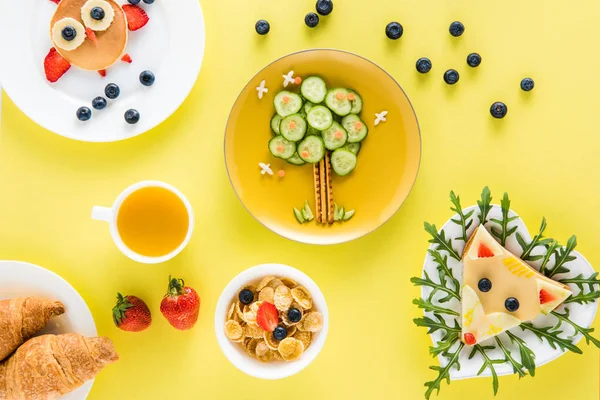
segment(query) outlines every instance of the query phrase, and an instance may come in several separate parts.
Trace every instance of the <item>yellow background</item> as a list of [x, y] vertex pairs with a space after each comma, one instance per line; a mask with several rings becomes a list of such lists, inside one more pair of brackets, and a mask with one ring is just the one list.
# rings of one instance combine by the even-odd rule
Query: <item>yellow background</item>
[[[521, 0], [487, 1], [335, 0], [335, 11], [313, 30], [304, 27], [304, 14], [313, 10], [314, 0], [202, 0], [207, 29], [205, 61], [198, 83], [182, 108], [156, 130], [122, 143], [88, 144], [63, 139], [36, 126], [5, 97], [0, 148], [0, 257], [34, 262], [59, 273], [80, 291], [94, 314], [100, 333], [114, 339], [122, 360], [101, 373], [89, 399], [160, 399], [177, 397], [199, 399], [351, 399], [384, 398], [422, 399], [424, 382], [435, 376], [427, 367], [436, 362], [427, 355], [430, 339], [410, 321], [420, 313], [410, 302], [420, 292], [409, 284], [409, 277], [419, 275], [427, 243], [422, 220], [442, 224], [449, 216], [447, 194], [451, 188], [460, 193], [465, 207], [475, 202], [483, 185], [489, 185], [497, 201], [504, 190], [511, 194], [514, 208], [534, 230], [544, 214], [549, 222], [548, 234], [565, 241], [572, 232], [578, 234], [579, 249], [593, 264], [600, 265], [597, 243], [599, 189], [595, 177], [600, 166], [597, 124], [600, 58], [598, 54], [600, 3]], [[223, 133], [228, 113], [240, 89], [255, 72], [274, 59], [289, 52], [312, 47], [333, 47], [357, 52], [386, 68], [405, 88], [419, 116], [423, 139], [422, 167], [415, 188], [400, 212], [385, 227], [359, 241], [332, 247], [313, 247], [289, 242], [264, 229], [242, 207], [228, 183], [223, 160]], [[220, 291], [236, 273], [256, 264], [275, 261], [299, 267], [321, 286], [330, 306], [330, 333], [323, 352], [307, 370], [291, 378], [275, 382], [260, 381], [241, 374], [222, 356], [213, 331], [213, 313]], [[179, 187], [190, 199], [196, 211], [197, 229], [188, 249], [172, 262], [156, 266], [139, 265], [127, 259], [113, 246], [107, 226], [89, 218], [92, 205], [109, 205], [123, 188], [142, 179], [160, 179]], [[538, 370], [536, 378], [501, 377], [498, 399], [523, 398], [593, 400], [598, 399], [598, 350], [583, 344], [584, 355], [569, 354]], [[170, 274], [183, 276], [202, 296], [201, 318], [195, 330], [183, 333], [173, 330], [159, 313], [159, 303]], [[153, 327], [136, 335], [116, 330], [109, 316], [117, 290], [146, 298], [154, 314]], [[454, 382], [442, 388], [442, 399], [491, 399], [491, 381], [487, 379]], [[397, 43], [385, 39], [384, 26], [393, 19], [403, 23], [405, 34]], [[491, 119], [488, 106], [499, 99], [509, 106], [508, 118], [499, 121]], [[427, 75], [416, 74], [414, 62], [423, 55], [433, 60], [433, 70]], [[258, 37], [253, 30], [256, 19], [267, 18], [273, 27], [268, 37]], [[448, 34], [448, 24], [457, 18], [467, 26], [464, 36], [456, 40]], [[460, 83], [451, 87], [443, 84], [442, 73], [452, 67], [461, 73]], [[478, 69], [467, 68], [464, 58], [472, 51], [480, 52], [484, 61]], [[537, 86], [531, 94], [519, 91], [519, 80], [527, 75], [534, 78]]]

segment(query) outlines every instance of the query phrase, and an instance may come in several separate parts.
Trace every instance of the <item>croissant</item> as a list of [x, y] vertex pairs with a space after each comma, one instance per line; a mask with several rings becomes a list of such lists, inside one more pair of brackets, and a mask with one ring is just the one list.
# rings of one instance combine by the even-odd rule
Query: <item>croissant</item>
[[62, 335], [44, 335], [31, 339], [24, 344], [8, 359], [0, 365], [0, 399], [7, 400], [53, 400], [76, 389], [88, 380], [92, 379], [107, 365], [116, 362], [119, 357], [111, 340], [103, 337], [97, 338], [86, 338], [78, 334], [71, 333]]
[[10, 300], [4, 300], [0, 301], [0, 361], [6, 358], [28, 339], [44, 328], [50, 319], [54, 316], [60, 315], [64, 313], [65, 309], [62, 303], [49, 301], [41, 298], [33, 297], [26, 298], [17, 298]]

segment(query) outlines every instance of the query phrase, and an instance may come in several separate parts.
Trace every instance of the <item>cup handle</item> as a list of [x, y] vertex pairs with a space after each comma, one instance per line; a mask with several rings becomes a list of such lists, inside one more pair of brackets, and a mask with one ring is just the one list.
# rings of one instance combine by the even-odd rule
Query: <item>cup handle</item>
[[91, 214], [92, 219], [100, 221], [111, 222], [113, 218], [113, 212], [111, 208], [104, 207], [94, 206], [92, 210], [92, 216]]

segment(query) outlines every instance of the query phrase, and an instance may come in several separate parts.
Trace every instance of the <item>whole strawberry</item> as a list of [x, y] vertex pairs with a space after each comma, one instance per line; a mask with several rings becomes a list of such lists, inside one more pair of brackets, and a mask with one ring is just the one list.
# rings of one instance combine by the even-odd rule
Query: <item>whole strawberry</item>
[[139, 332], [148, 328], [151, 324], [152, 320], [150, 311], [145, 302], [136, 296], [124, 296], [120, 293], [117, 293], [117, 302], [112, 311], [114, 324], [121, 330], [132, 332]]
[[160, 309], [162, 313], [172, 326], [179, 330], [188, 330], [193, 328], [197, 321], [199, 315], [200, 299], [198, 295], [194, 289], [186, 286], [183, 279], [178, 279], [169, 277], [168, 291], [161, 303]]

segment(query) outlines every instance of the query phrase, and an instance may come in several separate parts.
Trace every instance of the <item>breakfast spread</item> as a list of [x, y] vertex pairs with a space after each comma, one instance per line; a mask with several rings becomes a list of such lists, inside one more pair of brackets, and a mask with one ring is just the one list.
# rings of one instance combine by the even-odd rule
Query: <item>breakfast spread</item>
[[296, 361], [308, 349], [317, 333], [323, 329], [324, 321], [323, 315], [314, 307], [312, 297], [308, 290], [291, 279], [283, 277], [268, 276], [255, 283], [244, 286], [238, 293], [237, 298], [233, 300], [226, 317], [226, 323], [224, 329], [225, 336], [231, 341], [240, 345], [248, 355], [262, 362], [281, 361]]

